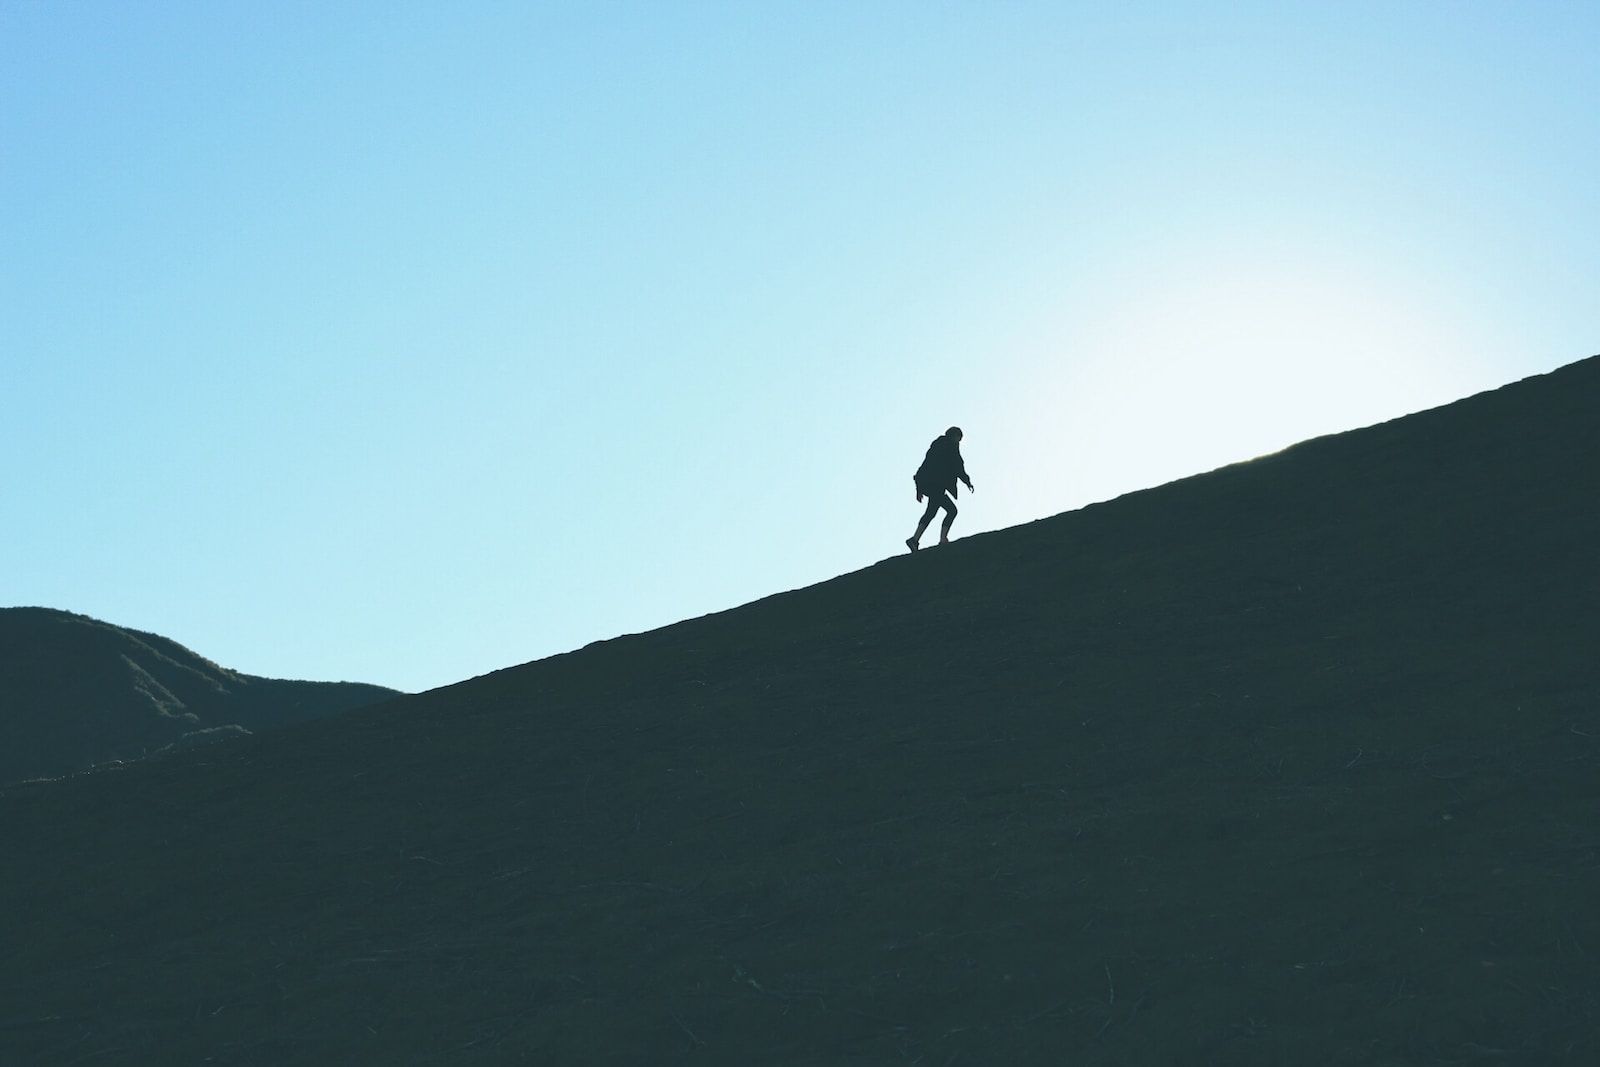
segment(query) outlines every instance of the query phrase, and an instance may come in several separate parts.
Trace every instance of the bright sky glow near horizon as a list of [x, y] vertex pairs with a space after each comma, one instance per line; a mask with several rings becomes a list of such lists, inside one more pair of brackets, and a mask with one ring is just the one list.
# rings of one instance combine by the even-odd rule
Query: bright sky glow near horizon
[[897, 554], [919, 515], [909, 478], [933, 436], [959, 423], [977, 495], [962, 495], [957, 537], [1013, 525], [1492, 388], [1600, 352], [1600, 11], [1595, 3], [971, 4], [889, 3], [0, 3], [0, 605], [51, 606], [166, 635], [233, 669], [276, 677], [361, 680], [415, 691], [807, 585]]

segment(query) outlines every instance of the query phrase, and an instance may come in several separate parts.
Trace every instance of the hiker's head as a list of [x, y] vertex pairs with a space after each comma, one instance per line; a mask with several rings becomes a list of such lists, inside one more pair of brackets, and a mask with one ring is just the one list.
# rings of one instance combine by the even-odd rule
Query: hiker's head
[[958, 427], [952, 426], [946, 431], [946, 435], [954, 440], [959, 442], [963, 436], [962, 430]]

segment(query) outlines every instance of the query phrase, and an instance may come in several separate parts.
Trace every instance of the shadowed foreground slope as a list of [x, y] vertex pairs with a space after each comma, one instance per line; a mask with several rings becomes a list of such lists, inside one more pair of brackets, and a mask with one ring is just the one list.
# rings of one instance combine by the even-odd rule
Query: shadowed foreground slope
[[230, 729], [254, 732], [317, 718], [399, 695], [393, 690], [366, 684], [294, 681], [260, 678], [226, 669], [165, 638], [108, 624], [82, 615], [44, 608], [0, 608], [0, 784], [29, 777], [62, 775], [98, 763], [139, 758], [204, 732]]
[[1015, 529], [977, 537], [737, 609], [501, 672], [385, 706], [144, 766], [0, 792], [0, 835], [12, 857], [0, 888], [0, 1061], [399, 1063], [1314, 1063], [1595, 1062], [1600, 994], [1600, 672], [1597, 668], [1596, 359], [1489, 395]]

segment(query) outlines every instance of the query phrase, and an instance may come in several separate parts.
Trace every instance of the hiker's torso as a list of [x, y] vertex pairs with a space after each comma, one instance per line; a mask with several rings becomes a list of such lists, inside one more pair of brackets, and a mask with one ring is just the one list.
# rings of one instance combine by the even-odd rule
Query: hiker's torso
[[959, 443], [947, 435], [941, 435], [930, 444], [922, 464], [915, 474], [916, 486], [925, 492], [956, 491], [957, 479], [965, 467], [959, 449]]

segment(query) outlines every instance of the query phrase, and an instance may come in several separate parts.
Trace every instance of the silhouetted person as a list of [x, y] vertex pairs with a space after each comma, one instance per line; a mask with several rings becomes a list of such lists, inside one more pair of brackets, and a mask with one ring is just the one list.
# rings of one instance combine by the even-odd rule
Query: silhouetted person
[[952, 427], [931, 443], [923, 461], [914, 476], [916, 498], [920, 503], [926, 496], [928, 503], [914, 534], [905, 543], [912, 552], [918, 551], [921, 536], [941, 507], [946, 513], [941, 526], [940, 545], [948, 542], [950, 530], [958, 511], [953, 498], [958, 493], [957, 480], [964, 482], [970, 491], [976, 491], [965, 469], [959, 446], [963, 436], [960, 427]]

